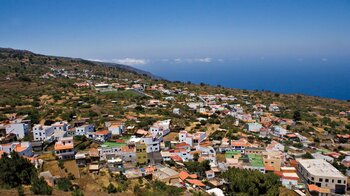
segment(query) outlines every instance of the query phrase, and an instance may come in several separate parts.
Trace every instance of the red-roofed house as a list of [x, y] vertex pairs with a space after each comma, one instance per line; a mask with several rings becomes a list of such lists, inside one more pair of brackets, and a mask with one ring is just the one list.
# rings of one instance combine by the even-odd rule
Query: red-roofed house
[[95, 140], [104, 142], [111, 138], [111, 132], [108, 130], [105, 130], [101, 131], [95, 132], [95, 138], [94, 138]]

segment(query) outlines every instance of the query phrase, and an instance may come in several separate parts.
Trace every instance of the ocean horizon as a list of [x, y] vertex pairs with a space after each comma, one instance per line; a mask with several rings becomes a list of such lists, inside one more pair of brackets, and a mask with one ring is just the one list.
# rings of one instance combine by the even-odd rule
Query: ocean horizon
[[302, 94], [312, 96], [317, 96], [327, 98], [333, 98], [341, 100], [350, 100], [350, 79], [349, 75], [350, 71], [350, 61], [344, 60], [333, 61], [326, 59], [310, 59], [312, 60], [298, 59], [292, 61], [270, 60], [270, 61], [259, 59], [261, 60], [232, 60], [228, 62], [190, 63], [157, 63], [135, 66], [137, 68], [144, 70], [168, 80], [173, 81], [191, 82], [197, 84], [203, 83], [215, 86], [219, 85], [224, 87], [251, 90], [263, 90], [287, 94]]

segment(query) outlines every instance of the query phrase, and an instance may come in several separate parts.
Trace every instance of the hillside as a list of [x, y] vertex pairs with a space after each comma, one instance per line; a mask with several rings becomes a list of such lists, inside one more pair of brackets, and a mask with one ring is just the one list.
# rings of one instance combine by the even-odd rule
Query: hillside
[[[121, 158], [126, 173], [112, 172], [113, 167], [106, 164], [108, 152], [98, 151], [106, 154], [104, 159], [98, 155], [101, 168], [98, 174], [89, 171], [89, 164], [78, 168], [76, 160], [59, 161], [54, 142], [45, 141], [46, 148], [37, 152], [37, 157], [44, 162], [37, 172], [49, 171], [56, 176], [60, 176], [67, 183], [73, 183], [88, 195], [103, 195], [109, 193], [117, 193], [129, 195], [202, 195], [203, 189], [188, 188], [176, 182], [162, 181], [146, 179], [141, 173], [137, 178], [133, 176], [138, 171], [157, 172], [169, 170], [173, 173], [188, 172], [196, 175], [187, 175], [196, 177], [187, 181], [189, 188], [194, 185], [214, 187], [207, 178], [206, 173], [214, 168], [219, 170], [215, 179], [219, 181], [225, 179], [231, 183], [221, 185], [226, 192], [242, 193], [249, 188], [248, 195], [274, 195], [293, 194], [280, 184], [280, 178], [272, 172], [265, 174], [266, 166], [263, 161], [266, 157], [257, 154], [239, 153], [236, 162], [257, 171], [213, 167], [209, 164], [210, 160], [224, 164], [231, 164], [229, 160], [235, 158], [220, 149], [231, 145], [232, 149], [244, 142], [246, 146], [269, 153], [266, 148], [276, 142], [284, 147], [273, 152], [278, 153], [280, 165], [274, 170], [279, 172], [281, 166], [291, 167], [296, 158], [309, 158], [315, 151], [339, 155], [334, 160], [335, 167], [345, 174], [345, 169], [340, 163], [350, 148], [350, 102], [295, 94], [282, 94], [265, 91], [252, 91], [211, 86], [204, 84], [196, 85], [189, 82], [172, 82], [161, 79], [146, 72], [122, 65], [88, 61], [83, 59], [40, 55], [28, 51], [8, 49], [0, 49], [0, 126], [7, 135], [5, 126], [9, 126], [17, 120], [39, 126], [44, 125], [52, 128], [53, 122], [66, 123], [70, 128], [64, 134], [73, 133], [73, 137], [64, 136], [60, 139], [64, 138], [72, 140], [73, 155], [90, 152], [102, 148], [109, 148]], [[137, 137], [137, 139], [151, 138], [150, 143], [142, 142], [147, 148], [156, 146], [155, 150], [142, 155], [145, 161], [136, 159], [137, 154], [136, 147], [127, 143]], [[180, 141], [179, 136], [185, 132], [186, 137], [203, 139], [198, 143], [202, 148]], [[92, 126], [94, 130], [84, 135], [77, 135], [76, 128]], [[124, 132], [112, 135], [110, 130], [111, 126], [125, 126]], [[33, 141], [35, 136], [32, 129], [21, 141]], [[173, 153], [170, 160], [164, 161], [160, 152]], [[1, 190], [1, 188], [17, 187], [17, 181], [8, 187], [0, 187], [0, 192], [10, 194], [12, 190]], [[110, 133], [110, 138], [99, 140], [96, 135]], [[151, 159], [155, 162], [154, 153], [161, 157], [158, 165], [151, 163]], [[153, 135], [153, 129], [165, 127], [162, 133]], [[59, 194], [57, 189], [64, 190], [57, 185], [54, 189], [54, 194]], [[2, 164], [7, 167], [11, 166], [9, 159]], [[27, 178], [25, 193], [30, 192]], [[13, 174], [20, 175], [16, 169], [12, 169]], [[136, 158], [131, 162], [132, 153]], [[64, 191], [73, 191], [70, 187]], [[0, 175], [0, 180], [7, 177]], [[119, 154], [122, 148], [124, 155]], [[180, 148], [188, 146], [188, 150]], [[121, 149], [117, 153], [114, 148]]]
[[[339, 112], [349, 110], [350, 106], [349, 102], [332, 99], [300, 95], [291, 95], [262, 91], [251, 91], [218, 87], [208, 86], [204, 84], [200, 85], [194, 85], [189, 83], [173, 82], [163, 81], [159, 82], [159, 78], [149, 73], [128, 66], [109, 63], [93, 62], [77, 58], [57, 57], [35, 54], [29, 51], [21, 50], [6, 49], [2, 48], [0, 51], [0, 88], [1, 92], [0, 97], [0, 103], [2, 114], [13, 112], [25, 113], [27, 111], [34, 112], [33, 108], [40, 108], [41, 111], [38, 117], [40, 121], [45, 117], [57, 118], [70, 112], [74, 109], [74, 113], [78, 111], [89, 111], [94, 110], [99, 114], [108, 114], [108, 112], [121, 112], [109, 107], [110, 103], [110, 96], [102, 95], [91, 89], [78, 89], [74, 87], [74, 83], [89, 81], [95, 84], [100, 82], [117, 83], [126, 86], [130, 86], [141, 81], [147, 85], [161, 83], [165, 85], [169, 88], [183, 88], [191, 92], [199, 94], [220, 94], [232, 95], [245, 98], [237, 102], [243, 105], [248, 111], [252, 110], [244, 103], [247, 102], [251, 105], [258, 103], [277, 103], [284, 110], [277, 115], [283, 118], [293, 118], [294, 111], [300, 111], [302, 117], [305, 122], [300, 129], [304, 131], [309, 130], [325, 130], [336, 133], [344, 133], [348, 131], [345, 126], [348, 120], [339, 117]], [[90, 108], [75, 108], [76, 102], [83, 100], [91, 105]], [[129, 104], [133, 103], [131, 99], [127, 99], [122, 101]], [[182, 97], [178, 100], [185, 101], [186, 99]], [[156, 97], [161, 98], [160, 94], [156, 94]], [[154, 94], [151, 90], [149, 94]], [[99, 104], [94, 104], [96, 100]], [[63, 72], [66, 76], [62, 77]], [[122, 107], [118, 105], [113, 107]], [[141, 99], [136, 97], [137, 100]]]

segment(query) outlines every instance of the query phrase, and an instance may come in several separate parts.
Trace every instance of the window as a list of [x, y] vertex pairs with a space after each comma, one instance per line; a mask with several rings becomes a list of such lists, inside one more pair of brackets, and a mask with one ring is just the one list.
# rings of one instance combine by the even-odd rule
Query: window
[[332, 179], [332, 183], [334, 183], [334, 179]]
[[323, 182], [323, 179], [321, 178], [319, 178], [319, 182]]
[[325, 179], [325, 182], [329, 182], [329, 179]]
[[338, 183], [341, 183], [341, 180], [338, 180]]

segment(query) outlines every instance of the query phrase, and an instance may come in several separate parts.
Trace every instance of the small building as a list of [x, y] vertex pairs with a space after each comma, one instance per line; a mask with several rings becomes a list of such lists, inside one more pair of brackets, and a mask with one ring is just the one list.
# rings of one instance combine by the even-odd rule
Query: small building
[[18, 140], [19, 139], [23, 139], [29, 132], [29, 128], [28, 124], [20, 122], [14, 122], [9, 124], [8, 124], [4, 127], [6, 127], [6, 134], [15, 134]]
[[89, 172], [91, 173], [98, 174], [100, 169], [99, 165], [97, 164], [93, 164], [89, 165]]
[[93, 138], [97, 141], [104, 142], [110, 139], [111, 137], [111, 132], [107, 130], [105, 130], [101, 131], [95, 132], [95, 137]]
[[205, 171], [206, 177], [207, 179], [211, 179], [215, 177], [215, 174], [213, 170], [207, 170], [209, 171]]
[[43, 145], [42, 141], [33, 141], [32, 143], [31, 141], [33, 151], [36, 152], [41, 152], [43, 150], [43, 146], [41, 145]]
[[50, 126], [38, 125], [40, 124], [33, 126], [33, 133], [34, 141], [41, 141], [52, 142], [54, 139], [54, 127]]
[[124, 123], [120, 122], [113, 122], [108, 124], [110, 125], [108, 126], [107, 126], [109, 131], [110, 131], [112, 135], [122, 135], [124, 133], [125, 129]]
[[204, 132], [198, 132], [193, 134], [189, 134], [187, 131], [180, 131], [179, 136], [179, 140], [180, 142], [184, 142], [190, 145], [190, 146], [194, 146], [198, 145], [203, 141], [206, 139], [206, 133]]
[[85, 167], [87, 163], [86, 156], [86, 154], [84, 153], [77, 153], [75, 156], [76, 164], [80, 167]]
[[114, 172], [123, 172], [124, 170], [123, 162], [121, 158], [113, 158], [108, 160], [107, 159], [107, 163], [109, 171]]
[[81, 135], [86, 135], [90, 132], [93, 132], [94, 130], [94, 126], [89, 124], [84, 124], [86, 125], [80, 125], [82, 126], [75, 127], [75, 134], [76, 136], [80, 135], [83, 136]]
[[260, 132], [260, 131], [263, 126], [259, 123], [254, 122], [252, 123], [248, 123], [246, 124], [246, 128], [248, 132]]
[[73, 159], [75, 158], [74, 154], [75, 154], [74, 150], [73, 137], [64, 137], [66, 138], [61, 138], [60, 140], [56, 142], [54, 147], [55, 153], [55, 154], [58, 158], [63, 160], [68, 159]]
[[137, 164], [141, 164], [140, 165], [148, 163], [148, 157], [146, 149], [148, 147], [143, 143], [140, 142], [135, 144], [136, 152], [136, 160]]
[[347, 177], [342, 174], [342, 173], [329, 163], [322, 159], [301, 159], [298, 164], [297, 169], [299, 173], [304, 179], [308, 184], [313, 185], [317, 187], [323, 188], [330, 189], [331, 193], [340, 194], [345, 194], [347, 187]]
[[158, 165], [157, 164], [156, 169], [153, 173], [153, 176], [152, 176], [154, 180], [158, 180], [168, 184], [169, 183], [173, 180], [178, 179], [179, 177], [179, 173], [176, 171], [168, 167], [160, 165]]

